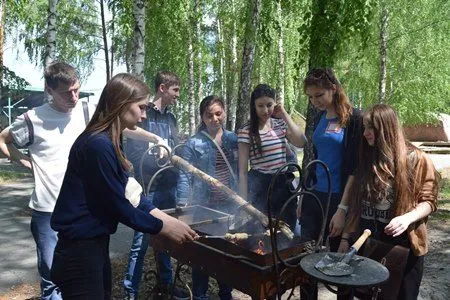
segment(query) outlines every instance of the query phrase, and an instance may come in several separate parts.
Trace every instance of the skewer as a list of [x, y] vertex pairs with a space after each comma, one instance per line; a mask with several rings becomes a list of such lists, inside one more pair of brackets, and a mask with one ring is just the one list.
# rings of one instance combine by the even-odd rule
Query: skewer
[[210, 239], [224, 239], [230, 241], [239, 241], [246, 240], [251, 237], [258, 237], [269, 236], [270, 232], [266, 231], [262, 233], [246, 234], [248, 233], [237, 233], [231, 234], [233, 233], [227, 233], [224, 235], [205, 235], [201, 236], [201, 238]]
[[245, 233], [237, 233], [233, 234], [229, 233], [224, 234], [226, 235], [215, 235], [217, 236], [207, 235], [201, 236], [201, 238], [210, 239], [216, 238], [217, 239], [224, 239], [230, 241], [239, 241], [246, 240], [253, 235]]

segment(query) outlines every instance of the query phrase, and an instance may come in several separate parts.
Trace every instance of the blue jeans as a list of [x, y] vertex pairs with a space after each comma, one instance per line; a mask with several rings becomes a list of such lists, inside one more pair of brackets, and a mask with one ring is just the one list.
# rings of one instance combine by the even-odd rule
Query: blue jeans
[[[142, 274], [144, 258], [150, 241], [149, 234], [135, 231], [130, 251], [128, 266], [124, 282], [125, 293], [129, 295], [134, 295], [137, 299]], [[159, 279], [160, 284], [172, 284], [172, 265], [170, 256], [164, 252], [155, 252], [157, 266]], [[149, 194], [149, 198], [157, 208], [162, 209], [174, 208], [176, 204], [175, 199], [175, 188], [171, 189], [167, 189], [162, 191], [154, 191]]]
[[[193, 299], [196, 300], [208, 300], [209, 298], [207, 293], [208, 287], [209, 276], [198, 269], [193, 267], [192, 271]], [[232, 290], [231, 286], [222, 283], [218, 281], [219, 289], [219, 296], [221, 300], [229, 300], [233, 298], [231, 294]]]
[[37, 256], [38, 271], [41, 277], [41, 296], [43, 300], [56, 300], [62, 299], [59, 289], [56, 286], [51, 280], [50, 272], [52, 264], [55, 247], [58, 239], [57, 234], [50, 226], [50, 221], [52, 213], [33, 210], [32, 213], [30, 228], [36, 244]]

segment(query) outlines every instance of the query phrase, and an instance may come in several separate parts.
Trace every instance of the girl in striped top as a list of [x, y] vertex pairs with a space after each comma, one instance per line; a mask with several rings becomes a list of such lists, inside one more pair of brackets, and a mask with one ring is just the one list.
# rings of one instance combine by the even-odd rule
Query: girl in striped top
[[[260, 84], [252, 91], [250, 106], [250, 121], [238, 131], [239, 173], [239, 189], [241, 196], [263, 212], [267, 213], [267, 191], [273, 176], [287, 161], [286, 157], [290, 150], [288, 141], [297, 147], [302, 147], [307, 142], [304, 134], [287, 113], [282, 105], [276, 102], [276, 91], [267, 84]], [[294, 177], [292, 173], [286, 172], [281, 176], [279, 176], [274, 186], [271, 202], [272, 214], [276, 217], [280, 212], [282, 207], [292, 194], [289, 187]], [[295, 208], [295, 203], [292, 202], [292, 207], [288, 207], [281, 218], [294, 229], [296, 219]]]

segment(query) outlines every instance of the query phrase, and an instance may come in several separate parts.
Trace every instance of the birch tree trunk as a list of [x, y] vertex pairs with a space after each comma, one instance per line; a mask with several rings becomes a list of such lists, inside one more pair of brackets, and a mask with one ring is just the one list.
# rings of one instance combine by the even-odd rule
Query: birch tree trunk
[[[191, 137], [194, 134], [195, 130], [195, 85], [194, 62], [194, 53], [193, 44], [192, 29], [188, 27], [188, 99], [189, 121], [189, 133]], [[188, 26], [191, 26], [190, 22], [188, 22]]]
[[44, 67], [46, 67], [52, 63], [55, 59], [56, 55], [56, 23], [57, 17], [56, 13], [58, 0], [49, 0], [47, 20], [46, 47], [44, 57]]
[[[226, 93], [227, 103], [227, 128], [232, 131], [236, 130], [235, 129], [236, 121], [236, 84], [237, 62], [237, 42], [236, 25], [236, 21], [234, 17], [232, 20], [231, 33], [232, 35], [230, 48], [231, 56], [229, 69], [226, 76], [227, 80], [227, 89]], [[230, 0], [230, 4], [232, 9], [232, 15], [236, 14], [235, 13], [235, 0]]]
[[200, 117], [197, 111], [198, 111], [197, 107], [198, 107], [197, 103], [203, 99], [203, 83], [202, 76], [203, 72], [202, 67], [202, 49], [200, 43], [202, 39], [201, 34], [201, 24], [202, 20], [201, 19], [200, 4], [201, 0], [196, 0], [194, 8], [195, 24], [196, 33], [195, 38], [196, 36], [195, 43], [196, 47], [194, 49], [196, 50], [197, 66], [197, 77], [198, 75], [197, 83], [198, 81], [197, 88], [197, 96], [194, 100], [194, 114], [195, 118], [194, 119], [195, 123], [194, 132], [200, 122]]
[[133, 13], [135, 22], [134, 33], [134, 45], [132, 57], [132, 73], [140, 79], [145, 81], [144, 74], [145, 51], [144, 47], [145, 29], [145, 0], [133, 0]]
[[[223, 38], [222, 25], [221, 21], [218, 17], [217, 22], [217, 39], [219, 51], [216, 52], [218, 57], [219, 63], [219, 74], [218, 78], [220, 83], [220, 95], [222, 98], [225, 94], [225, 78], [224, 65], [224, 61], [225, 55]], [[227, 107], [229, 106], [226, 103]]]
[[105, 59], [106, 75], [106, 79], [107, 83], [109, 81], [111, 77], [110, 66], [108, 46], [105, 17], [104, 10], [104, 5], [103, 0], [100, 0], [100, 8], [101, 16], [102, 32], [103, 44]]
[[261, 0], [254, 0], [253, 3], [249, 1], [248, 18], [248, 22], [246, 30], [241, 75], [239, 87], [237, 108], [236, 127], [241, 128], [248, 119], [250, 103], [250, 91], [252, 80], [254, 57], [257, 39], [257, 31], [259, 24], [261, 5]]
[[387, 39], [388, 31], [387, 33], [388, 17], [388, 11], [384, 2], [381, 2], [381, 15], [380, 19], [381, 23], [380, 34], [380, 71], [379, 94], [379, 103], [385, 103], [386, 93], [387, 68]]
[[284, 105], [285, 91], [285, 69], [284, 56], [283, 33], [283, 24], [282, 13], [281, 0], [277, 0], [277, 11], [278, 33], [278, 57], [279, 65], [277, 68], [279, 72], [278, 75], [278, 95], [277, 99], [280, 103]]
[[111, 12], [112, 16], [111, 23], [111, 50], [110, 69], [110, 76], [113, 76], [114, 72], [114, 64], [115, 46], [114, 42], [115, 32], [115, 23], [116, 21], [115, 16], [116, 18], [115, 6], [112, 6], [112, 10]]

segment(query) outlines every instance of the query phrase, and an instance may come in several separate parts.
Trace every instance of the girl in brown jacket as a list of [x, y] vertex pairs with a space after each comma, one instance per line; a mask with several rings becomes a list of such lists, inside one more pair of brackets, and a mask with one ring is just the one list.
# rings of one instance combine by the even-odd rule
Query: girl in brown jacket
[[359, 158], [351, 193], [355, 198], [351, 199], [349, 212], [338, 252], [345, 252], [349, 247], [349, 238], [351, 234], [358, 233], [366, 228], [371, 229], [374, 238], [387, 243], [404, 246], [410, 250], [399, 293], [399, 299], [416, 299], [418, 295], [423, 272], [424, 255], [428, 252], [426, 225], [428, 215], [436, 210], [436, 202], [438, 190], [438, 175], [431, 161], [424, 153], [407, 142], [404, 136], [403, 131], [395, 112], [389, 105], [377, 104], [363, 114], [364, 137], [360, 145]]

